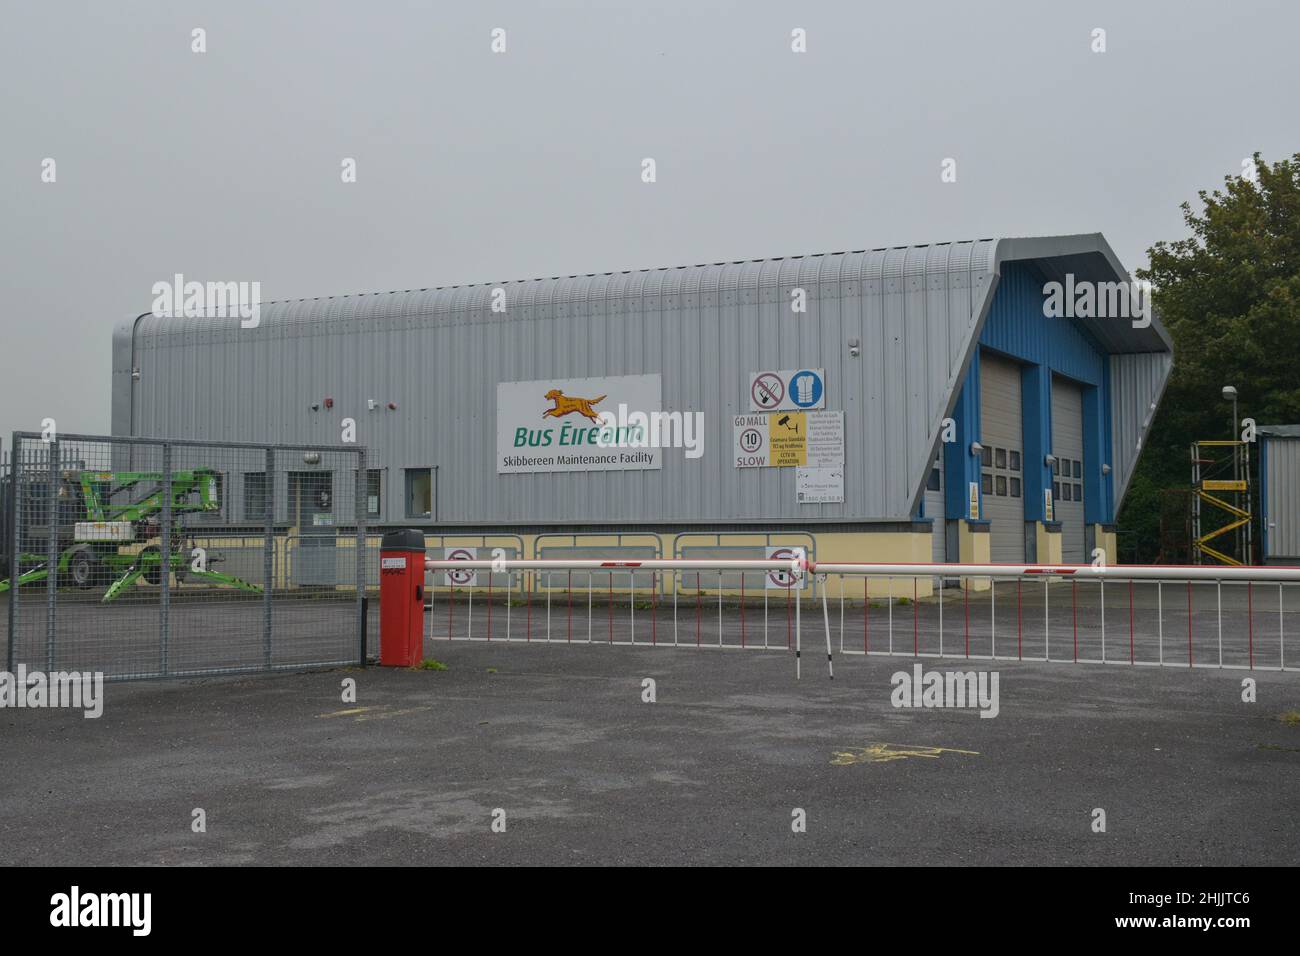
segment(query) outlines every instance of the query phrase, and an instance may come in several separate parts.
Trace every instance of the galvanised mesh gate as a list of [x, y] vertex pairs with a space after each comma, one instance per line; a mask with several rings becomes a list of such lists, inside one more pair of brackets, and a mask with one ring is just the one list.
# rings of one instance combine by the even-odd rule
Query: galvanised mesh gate
[[102, 672], [109, 680], [276, 670], [364, 662], [366, 654], [367, 589], [376, 559], [366, 543], [367, 520], [378, 512], [382, 488], [361, 447], [268, 445], [16, 432], [2, 497], [8, 511], [0, 553], [0, 601], [7, 619], [7, 670]]

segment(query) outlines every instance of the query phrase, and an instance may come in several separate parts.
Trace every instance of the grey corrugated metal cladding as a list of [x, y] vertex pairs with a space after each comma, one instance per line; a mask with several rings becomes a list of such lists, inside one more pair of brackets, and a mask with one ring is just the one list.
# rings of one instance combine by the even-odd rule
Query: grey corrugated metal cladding
[[[237, 320], [142, 318], [119, 329], [115, 345], [114, 431], [125, 434], [275, 442], [336, 443], [344, 416], [357, 419], [359, 441], [371, 448], [371, 465], [386, 469], [385, 520], [400, 521], [403, 468], [437, 465], [439, 518], [445, 523], [488, 524], [907, 520], [914, 507], [995, 283], [998, 242], [979, 241], [265, 304], [256, 329], [240, 329]], [[661, 470], [497, 475], [496, 463], [496, 385], [501, 382], [647, 374], [662, 375], [663, 409], [704, 413], [704, 455], [692, 461], [678, 449], [663, 449]], [[846, 413], [844, 503], [797, 505], [794, 468], [735, 468], [732, 458], [734, 415], [748, 413], [747, 374], [759, 369], [825, 368], [826, 408]], [[789, 299], [794, 288], [806, 289], [807, 313], [793, 314]], [[494, 288], [505, 290], [506, 314], [491, 311]], [[860, 339], [861, 356], [850, 356], [849, 340]], [[310, 409], [328, 395], [334, 408]]]

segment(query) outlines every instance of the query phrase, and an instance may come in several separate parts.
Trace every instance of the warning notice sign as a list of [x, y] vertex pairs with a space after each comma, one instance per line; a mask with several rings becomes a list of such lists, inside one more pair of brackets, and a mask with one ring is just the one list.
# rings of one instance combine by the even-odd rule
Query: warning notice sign
[[844, 465], [845, 439], [844, 412], [840, 411], [818, 411], [806, 413], [808, 436], [807, 456], [804, 465], [813, 468], [827, 468], [838, 467]]
[[799, 504], [844, 503], [844, 478], [842, 465], [831, 468], [797, 468], [796, 473], [796, 499]]
[[824, 468], [841, 467], [844, 462], [844, 415], [842, 410], [739, 415], [733, 417], [733, 451], [735, 467], [801, 467]]

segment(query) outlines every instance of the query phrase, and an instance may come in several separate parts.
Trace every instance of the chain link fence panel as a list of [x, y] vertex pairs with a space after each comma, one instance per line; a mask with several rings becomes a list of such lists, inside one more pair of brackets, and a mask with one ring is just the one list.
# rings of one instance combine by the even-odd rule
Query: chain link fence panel
[[376, 549], [366, 535], [373, 488], [364, 448], [280, 446], [76, 435], [53, 438], [19, 431], [0, 479], [5, 516], [0, 554], [0, 597], [8, 623], [7, 670], [101, 672], [109, 679], [175, 677], [363, 663], [378, 639], [366, 626], [366, 607], [372, 597]]

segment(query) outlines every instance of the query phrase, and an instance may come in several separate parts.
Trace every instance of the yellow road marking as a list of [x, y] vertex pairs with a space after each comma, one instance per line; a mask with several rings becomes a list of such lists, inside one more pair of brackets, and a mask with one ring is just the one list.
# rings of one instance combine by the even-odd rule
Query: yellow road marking
[[400, 716], [418, 712], [430, 710], [430, 706], [419, 706], [417, 707], [398, 710], [383, 710], [358, 716], [355, 719], [359, 721], [373, 719], [386, 719], [392, 717]]
[[914, 757], [937, 759], [941, 754], [948, 753], [979, 756], [978, 752], [951, 748], [898, 745], [886, 743], [873, 743], [863, 747], [852, 748], [833, 752], [832, 765], [842, 766], [866, 763], [886, 762]]
[[375, 709], [371, 707], [357, 707], [319, 715], [318, 718], [327, 718], [343, 716], [351, 716], [369, 711]]
[[363, 706], [317, 715], [317, 718], [351, 717], [355, 720], [360, 721], [374, 719], [383, 719], [410, 714], [431, 709], [429, 706], [420, 706], [396, 710], [391, 709], [389, 705], [381, 705], [377, 706]]

